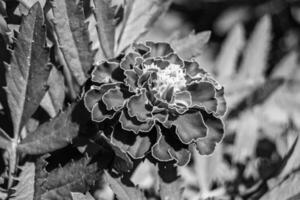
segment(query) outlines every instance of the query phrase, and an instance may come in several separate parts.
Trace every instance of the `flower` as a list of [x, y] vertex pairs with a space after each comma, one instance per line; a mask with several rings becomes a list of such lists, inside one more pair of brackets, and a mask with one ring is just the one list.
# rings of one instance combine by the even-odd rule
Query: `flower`
[[167, 43], [146, 42], [145, 44], [134, 44], [129, 53], [121, 57], [100, 63], [93, 69], [91, 76], [92, 86], [84, 95], [85, 106], [91, 113], [92, 120], [100, 123], [101, 128], [107, 136], [111, 137], [111, 141], [134, 158], [141, 158], [151, 152], [152, 156], [158, 160], [163, 162], [175, 160], [178, 165], [185, 165], [189, 160], [191, 155], [190, 148], [195, 147], [200, 154], [206, 155], [212, 153], [216, 144], [222, 140], [224, 130], [222, 121], [220, 117], [225, 114], [226, 106], [224, 95], [224, 88], [194, 61], [185, 61], [180, 58]]

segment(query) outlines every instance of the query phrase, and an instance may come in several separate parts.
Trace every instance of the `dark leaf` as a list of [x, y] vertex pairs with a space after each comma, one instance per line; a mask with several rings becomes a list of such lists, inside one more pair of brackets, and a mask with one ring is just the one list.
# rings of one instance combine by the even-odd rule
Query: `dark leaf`
[[105, 179], [108, 184], [119, 200], [146, 200], [146, 197], [145, 197], [143, 192], [136, 187], [138, 186], [136, 186], [128, 180], [122, 180], [121, 178], [117, 178], [113, 177], [107, 172], [105, 170]]
[[7, 76], [7, 93], [8, 103], [11, 111], [11, 115], [14, 127], [14, 131], [15, 135], [19, 134], [22, 128], [38, 107], [47, 89], [46, 84], [50, 71], [47, 65], [49, 52], [45, 46], [46, 42], [46, 35], [42, 8], [39, 3], [36, 3], [30, 10], [28, 15], [24, 17], [20, 27], [20, 31], [12, 57], [11, 63], [8, 67]]
[[72, 112], [75, 106], [73, 105], [50, 121], [45, 123], [38, 127], [36, 131], [28, 134], [28, 135], [17, 147], [18, 151], [28, 154], [34, 155], [38, 154], [42, 154], [56, 150], [64, 147], [71, 143], [72, 139], [78, 135], [79, 127], [77, 123], [72, 121]]

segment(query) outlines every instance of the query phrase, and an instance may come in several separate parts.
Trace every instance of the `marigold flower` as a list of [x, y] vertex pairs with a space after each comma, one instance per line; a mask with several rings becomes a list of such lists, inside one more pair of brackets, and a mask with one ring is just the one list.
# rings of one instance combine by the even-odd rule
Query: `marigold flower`
[[153, 157], [160, 161], [167, 161], [176, 160], [177, 165], [184, 165], [189, 161], [191, 153], [189, 149], [195, 146], [200, 154], [206, 155], [212, 153], [216, 144], [222, 140], [224, 130], [222, 121], [220, 117], [225, 114], [226, 106], [224, 95], [224, 88], [194, 61], [185, 61], [180, 58], [167, 43], [146, 42], [145, 44], [134, 44], [130, 52], [120, 58], [103, 62], [96, 66], [92, 72], [91, 79], [94, 84], [84, 95], [84, 102], [87, 109], [91, 112], [92, 120], [101, 123], [104, 133], [110, 136], [112, 142], [116, 144], [124, 151], [128, 153], [134, 158], [141, 158], [151, 152]]

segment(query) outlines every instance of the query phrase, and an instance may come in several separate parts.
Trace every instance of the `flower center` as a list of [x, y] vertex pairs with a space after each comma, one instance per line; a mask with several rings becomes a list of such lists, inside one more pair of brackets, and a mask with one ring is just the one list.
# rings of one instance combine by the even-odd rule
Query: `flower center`
[[150, 65], [144, 65], [144, 72], [146, 72], [151, 71], [156, 72], [156, 79], [152, 81], [154, 82], [152, 89], [158, 92], [159, 96], [163, 97], [165, 93], [169, 90], [173, 88], [173, 92], [175, 92], [179, 91], [186, 86], [185, 72], [184, 71], [180, 66], [180, 65], [173, 64], [169, 64], [166, 68], [162, 69], [153, 63]]

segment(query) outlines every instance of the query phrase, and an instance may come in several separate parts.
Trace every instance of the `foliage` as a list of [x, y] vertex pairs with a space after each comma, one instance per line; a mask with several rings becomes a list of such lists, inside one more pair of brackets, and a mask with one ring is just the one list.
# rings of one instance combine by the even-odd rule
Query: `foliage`
[[[165, 18], [161, 18], [170, 7], [174, 12], [179, 4], [186, 10], [185, 3], [178, 0], [63, 0], [32, 0], [0, 1], [0, 199], [49, 200], [53, 199], [74, 200], [109, 199], [170, 199], [174, 200], [189, 199], [299, 199], [299, 127], [299, 55], [295, 49], [288, 49], [279, 63], [274, 57], [274, 42], [278, 41], [271, 15], [260, 16], [253, 28], [245, 27], [243, 21], [231, 28], [219, 49], [215, 43], [217, 30], [183, 33], [184, 26], [177, 32], [173, 30], [161, 41], [144, 41], [143, 36], [149, 31], [172, 27], [170, 20], [162, 26]], [[222, 20], [214, 22], [224, 32], [227, 19], [225, 14]], [[229, 12], [237, 15], [244, 21], [249, 14], [248, 10], [244, 16], [234, 10]], [[191, 0], [189, 6], [194, 5]]]

